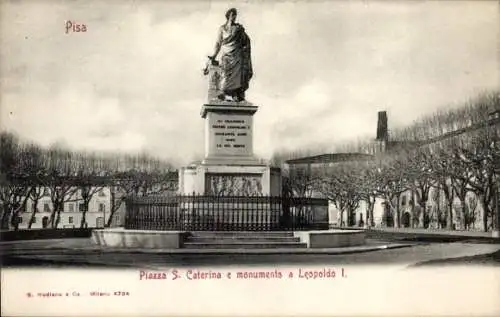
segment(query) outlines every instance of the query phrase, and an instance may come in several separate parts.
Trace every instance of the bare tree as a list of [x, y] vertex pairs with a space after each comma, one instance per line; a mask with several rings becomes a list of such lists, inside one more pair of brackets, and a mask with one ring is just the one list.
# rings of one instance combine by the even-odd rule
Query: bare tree
[[64, 203], [71, 201], [78, 201], [78, 199], [75, 195], [78, 189], [75, 185], [76, 177], [76, 170], [75, 166], [74, 153], [65, 150], [57, 147], [53, 147], [46, 152], [46, 173], [41, 179], [44, 184], [48, 189], [52, 204], [52, 208], [49, 220], [51, 228], [57, 228], [60, 221], [60, 215], [64, 208]]
[[359, 186], [359, 182], [361, 179], [354, 169], [355, 168], [353, 164], [337, 164], [336, 166], [324, 168], [324, 172], [322, 174], [321, 184], [319, 189], [323, 195], [333, 202], [336, 207], [340, 212], [340, 225], [343, 226], [344, 213], [347, 213], [347, 226], [351, 226], [355, 225], [354, 220], [354, 213], [362, 200], [361, 193]]
[[457, 173], [451, 171], [455, 168], [453, 156], [444, 150], [440, 150], [436, 155], [432, 161], [432, 167], [435, 174], [434, 176], [436, 180], [434, 187], [438, 190], [439, 193], [442, 193], [447, 203], [447, 212], [445, 217], [443, 217], [441, 223], [446, 222], [446, 226], [448, 230], [454, 230], [454, 225], [453, 202], [455, 197], [453, 188], [453, 184], [455, 179], [454, 177]]
[[478, 204], [478, 200], [476, 196], [474, 195], [467, 200], [468, 204], [468, 209], [469, 213], [467, 215], [467, 222], [469, 229], [471, 224], [472, 224], [472, 228], [474, 231], [475, 227], [476, 217], [476, 212]]
[[76, 163], [76, 181], [74, 185], [77, 187], [82, 202], [80, 204], [79, 209], [82, 213], [80, 224], [80, 228], [85, 228], [87, 225], [86, 218], [90, 202], [96, 194], [100, 192], [111, 183], [110, 178], [110, 167], [108, 162], [103, 158], [94, 153], [79, 153], [75, 155]]
[[315, 172], [310, 164], [306, 164], [304, 165], [295, 165], [290, 168], [290, 170], [284, 172], [284, 176], [286, 179], [284, 183], [289, 188], [287, 189], [293, 196], [302, 197], [311, 197], [313, 194], [317, 184], [318, 177], [319, 175]]
[[408, 175], [405, 173], [407, 169], [407, 165], [403, 157], [394, 156], [390, 158], [386, 157], [380, 164], [376, 180], [377, 184], [376, 190], [378, 195], [383, 198], [390, 209], [391, 213], [395, 219], [395, 227], [400, 228], [401, 224], [400, 199], [402, 194], [410, 188], [409, 183]]
[[[456, 155], [464, 168], [464, 172], [471, 176], [461, 181], [467, 184], [461, 186], [469, 185], [471, 189], [480, 199], [483, 209], [483, 229], [485, 232], [489, 230], [488, 219], [493, 216], [493, 210], [492, 206], [495, 189], [494, 178], [495, 180], [494, 158], [498, 156], [500, 145], [492, 139], [495, 132], [490, 129], [490, 127], [486, 127], [482, 130], [469, 136], [472, 140], [468, 142], [462, 142], [461, 146], [456, 148]], [[461, 199], [461, 205], [465, 207], [465, 194]]]
[[111, 226], [116, 213], [120, 208], [128, 196], [143, 196], [160, 195], [171, 192], [175, 192], [178, 188], [178, 172], [167, 162], [143, 154], [139, 156], [118, 156], [114, 158], [111, 168], [111, 181], [110, 185], [111, 203], [110, 215], [106, 226]]
[[429, 217], [426, 213], [426, 209], [429, 198], [429, 195], [432, 187], [435, 182], [432, 167], [430, 161], [432, 160], [431, 153], [424, 148], [419, 148], [416, 150], [407, 152], [405, 157], [407, 169], [406, 173], [408, 176], [408, 185], [416, 199], [415, 199], [420, 211], [419, 215], [416, 215], [421, 227], [426, 228], [428, 227]]
[[28, 229], [32, 229], [31, 228], [34, 223], [36, 218], [36, 214], [38, 211], [38, 205], [41, 198], [44, 197], [45, 190], [45, 186], [34, 186], [29, 195], [29, 199], [33, 202], [32, 205], [32, 210], [30, 219], [28, 225]]
[[0, 200], [2, 204], [1, 227], [6, 229], [11, 226], [18, 231], [19, 223], [19, 213], [26, 208], [26, 203], [29, 195], [33, 188], [26, 182], [21, 180], [27, 178], [33, 171], [29, 161], [30, 152], [28, 147], [21, 145], [18, 138], [14, 134], [3, 132], [0, 135]]
[[15, 230], [18, 230], [19, 224], [18, 217], [20, 212], [25, 208], [27, 199], [30, 192], [32, 188], [21, 183], [17, 183], [10, 181], [6, 179], [5, 175], [0, 175], [0, 199], [2, 203], [2, 228], [7, 229], [11, 226], [13, 226]]
[[38, 204], [40, 199], [44, 196], [45, 192], [45, 188], [40, 180], [40, 176], [44, 174], [44, 153], [42, 148], [35, 144], [31, 143], [26, 146], [27, 151], [25, 169], [29, 171], [26, 180], [27, 186], [31, 186], [31, 190], [29, 192], [28, 197], [32, 202], [32, 210], [30, 219], [28, 223], [28, 229], [32, 229], [31, 228], [36, 218], [36, 214], [38, 211]]
[[377, 168], [376, 163], [371, 161], [372, 162], [367, 162], [361, 163], [361, 170], [357, 173], [358, 177], [357, 181], [358, 193], [360, 197], [366, 204], [366, 219], [368, 226], [372, 227], [375, 226], [374, 217], [373, 211], [374, 211], [375, 202], [378, 196], [376, 188], [377, 188]]

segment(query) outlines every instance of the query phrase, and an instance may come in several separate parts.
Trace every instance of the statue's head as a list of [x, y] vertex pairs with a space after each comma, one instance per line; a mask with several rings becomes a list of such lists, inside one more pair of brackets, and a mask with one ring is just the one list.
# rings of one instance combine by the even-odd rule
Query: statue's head
[[225, 15], [226, 19], [226, 20], [230, 20], [231, 22], [235, 22], [237, 15], [237, 10], [234, 8], [232, 8], [228, 10]]

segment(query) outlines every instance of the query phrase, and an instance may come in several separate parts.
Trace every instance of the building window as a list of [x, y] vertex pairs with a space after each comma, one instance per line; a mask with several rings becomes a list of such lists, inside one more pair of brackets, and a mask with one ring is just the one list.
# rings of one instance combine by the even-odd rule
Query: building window
[[43, 196], [49, 196], [50, 195], [49, 190], [47, 187], [44, 187], [43, 190]]
[[70, 212], [74, 212], [75, 207], [73, 203], [69, 203], [71, 204], [68, 204], [68, 211]]
[[17, 217], [17, 222], [18, 224], [22, 224], [23, 220], [23, 218], [21, 217]]
[[35, 217], [33, 217], [32, 224], [36, 224], [36, 222], [37, 218]]
[[402, 196], [401, 205], [404, 206], [406, 205], [406, 196]]
[[87, 207], [84, 203], [80, 203], [79, 206], [79, 211], [81, 212], [88, 211], [88, 205]]
[[50, 207], [48, 203], [44, 203], [44, 206], [43, 211], [46, 212], [50, 212]]
[[106, 195], [103, 189], [100, 189], [98, 193], [98, 196], [101, 197], [105, 197]]
[[101, 203], [99, 205], [99, 212], [105, 212], [105, 204]]
[[69, 217], [68, 219], [68, 223], [73, 224], [73, 217]]

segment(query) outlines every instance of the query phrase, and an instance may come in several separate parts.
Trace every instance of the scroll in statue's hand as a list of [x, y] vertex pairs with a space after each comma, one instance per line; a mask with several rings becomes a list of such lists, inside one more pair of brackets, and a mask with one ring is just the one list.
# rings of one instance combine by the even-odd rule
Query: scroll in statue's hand
[[212, 66], [219, 66], [219, 64], [215, 58], [214, 56], [208, 56], [207, 55], [208, 59], [206, 66], [203, 71], [204, 76], [209, 74], [209, 67]]
[[207, 56], [209, 60], [208, 60], [204, 69], [203, 70], [203, 75], [208, 75], [209, 73], [209, 67], [212, 63], [213, 65], [213, 57], [211, 56]]

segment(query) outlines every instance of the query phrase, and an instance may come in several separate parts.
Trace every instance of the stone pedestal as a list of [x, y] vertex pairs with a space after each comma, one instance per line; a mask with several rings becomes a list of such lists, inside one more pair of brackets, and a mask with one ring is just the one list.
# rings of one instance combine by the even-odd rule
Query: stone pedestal
[[213, 102], [202, 107], [201, 115], [205, 120], [205, 155], [204, 164], [221, 165], [263, 165], [253, 154], [253, 116], [258, 108], [250, 103], [244, 102], [237, 103], [233, 102]]
[[281, 171], [277, 168], [272, 168], [265, 162], [255, 157], [253, 151], [253, 116], [259, 108], [247, 102], [212, 101], [202, 107], [201, 116], [205, 121], [205, 155], [202, 163], [194, 163], [179, 170], [179, 190], [181, 194], [200, 194], [222, 196], [281, 196]]

